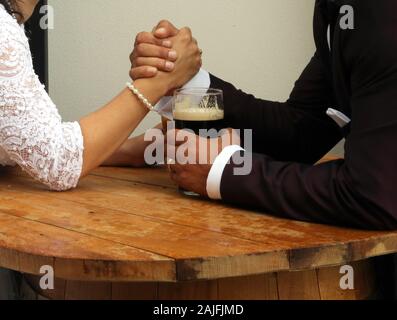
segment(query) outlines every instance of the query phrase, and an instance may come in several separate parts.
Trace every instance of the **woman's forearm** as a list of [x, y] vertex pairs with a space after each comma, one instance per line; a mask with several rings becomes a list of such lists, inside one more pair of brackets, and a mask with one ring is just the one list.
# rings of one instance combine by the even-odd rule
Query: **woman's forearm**
[[142, 135], [137, 137], [131, 138], [124, 142], [122, 146], [117, 150], [106, 160], [101, 164], [102, 166], [121, 167], [134, 167], [136, 168], [143, 167], [146, 165], [144, 157], [145, 150], [148, 144], [149, 143], [144, 141], [144, 135]]
[[[147, 114], [148, 110], [129, 89], [124, 89], [121, 93], [108, 104], [101, 109], [81, 119], [80, 124], [84, 139], [84, 153], [83, 160], [82, 177], [86, 176], [89, 172], [99, 166], [113, 154], [118, 150]], [[163, 81], [141, 79], [135, 82], [136, 86], [144, 95], [153, 104], [159, 101], [160, 98], [166, 94], [168, 87]]]
[[[114, 153], [119, 148], [141, 121], [148, 112], [145, 106], [126, 88], [120, 95], [102, 109], [82, 119], [80, 123], [83, 132], [84, 142], [84, 146], [83, 167], [81, 176], [84, 176], [92, 170], [100, 165]], [[201, 63], [201, 54], [199, 49], [192, 36], [190, 29], [184, 28], [172, 39], [173, 49], [178, 52], [178, 58], [175, 64], [174, 70], [170, 73], [158, 72], [154, 78], [148, 79], [140, 79], [134, 82], [136, 86], [151, 103], [155, 103], [170, 90], [180, 87], [180, 83], [184, 83], [191, 79], [199, 70]]]
[[[121, 147], [117, 150], [106, 160], [102, 164], [102, 166], [119, 166], [138, 167], [142, 167], [146, 166], [145, 155], [145, 151], [148, 146], [154, 142], [150, 141], [145, 141], [145, 134], [135, 137], [129, 139], [123, 143]], [[157, 129], [162, 129], [162, 125], [160, 124], [154, 128]]]

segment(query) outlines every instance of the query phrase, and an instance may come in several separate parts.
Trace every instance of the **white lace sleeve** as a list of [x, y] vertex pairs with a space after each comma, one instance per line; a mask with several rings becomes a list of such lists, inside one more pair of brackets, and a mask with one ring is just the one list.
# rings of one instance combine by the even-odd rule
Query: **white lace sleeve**
[[57, 109], [47, 94], [34, 71], [28, 41], [23, 30], [12, 17], [0, 8], [0, 147], [7, 153], [11, 160], [15, 162], [33, 177], [45, 184], [52, 190], [62, 191], [76, 187], [81, 174], [83, 158], [83, 139], [81, 129], [78, 123], [63, 123]]

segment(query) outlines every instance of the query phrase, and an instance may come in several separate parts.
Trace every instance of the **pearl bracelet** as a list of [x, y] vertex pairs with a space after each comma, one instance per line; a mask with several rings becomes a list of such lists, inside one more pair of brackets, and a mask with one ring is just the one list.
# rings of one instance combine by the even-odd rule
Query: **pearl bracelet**
[[126, 84], [128, 89], [130, 89], [133, 94], [151, 111], [154, 111], [155, 108], [141, 92], [130, 82], [129, 82]]

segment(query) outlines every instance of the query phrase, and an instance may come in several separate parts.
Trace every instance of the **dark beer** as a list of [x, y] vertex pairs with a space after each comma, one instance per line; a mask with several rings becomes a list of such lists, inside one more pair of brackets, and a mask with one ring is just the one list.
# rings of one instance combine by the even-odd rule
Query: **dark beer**
[[[206, 89], [195, 88], [191, 89], [183, 89], [176, 91], [174, 98], [173, 114], [173, 118], [175, 122], [175, 128], [178, 129], [191, 130], [197, 135], [207, 138], [213, 138], [217, 137], [218, 133], [222, 128], [224, 116], [223, 103], [223, 94], [221, 90], [213, 89]], [[198, 196], [197, 194], [184, 190], [180, 188], [180, 192], [189, 196]]]
[[181, 110], [176, 109], [173, 114], [175, 122], [176, 129], [189, 129], [193, 131], [196, 135], [202, 135], [205, 133], [199, 131], [201, 130], [208, 131], [214, 129], [218, 131], [222, 129], [224, 115], [224, 111], [218, 108], [203, 109], [199, 108], [191, 108], [187, 109]]

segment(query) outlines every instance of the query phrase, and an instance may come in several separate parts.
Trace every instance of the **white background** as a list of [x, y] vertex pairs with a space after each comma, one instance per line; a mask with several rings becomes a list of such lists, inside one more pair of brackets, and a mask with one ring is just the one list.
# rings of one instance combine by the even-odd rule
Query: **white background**
[[[129, 63], [128, 57], [132, 49], [135, 36], [138, 32], [151, 29], [161, 19], [169, 19], [178, 26], [190, 26], [204, 53], [204, 67], [212, 73], [261, 98], [283, 101], [287, 99], [294, 83], [314, 52], [314, 46], [312, 32], [312, 23], [314, 0], [132, 0], [48, 0], [55, 10], [55, 29], [49, 32], [49, 54], [50, 94], [66, 120], [74, 120], [104, 104], [120, 91], [128, 79]], [[158, 118], [152, 114], [141, 126], [139, 132], [158, 123]]]

